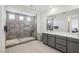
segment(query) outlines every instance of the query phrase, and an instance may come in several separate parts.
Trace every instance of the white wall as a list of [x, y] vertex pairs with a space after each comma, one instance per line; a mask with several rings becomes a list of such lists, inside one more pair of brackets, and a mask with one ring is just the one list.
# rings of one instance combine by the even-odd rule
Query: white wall
[[6, 20], [4, 19], [6, 19], [5, 15], [6, 17], [5, 10], [5, 6], [0, 5], [0, 52], [4, 52], [5, 50], [5, 36], [4, 27]]

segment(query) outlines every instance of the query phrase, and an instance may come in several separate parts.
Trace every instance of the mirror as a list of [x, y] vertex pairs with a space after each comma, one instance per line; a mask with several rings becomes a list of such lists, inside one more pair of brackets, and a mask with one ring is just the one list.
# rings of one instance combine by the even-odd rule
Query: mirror
[[[47, 23], [48, 22], [47, 28], [48, 27], [47, 31], [48, 30], [51, 30], [49, 29], [50, 27], [54, 30], [52, 31], [62, 31], [67, 32], [68, 31], [67, 28], [67, 16], [66, 18], [65, 13], [61, 13], [61, 14], [54, 15], [48, 18], [52, 18], [53, 19], [48, 19]], [[51, 21], [52, 20], [54, 21]], [[53, 22], [53, 23], [52, 24], [52, 22]]]
[[71, 32], [74, 33], [78, 33], [78, 15], [74, 15], [72, 16], [71, 16], [70, 20], [71, 18]]
[[61, 13], [53, 15], [52, 15], [48, 17], [50, 19], [47, 19], [47, 30], [58, 31], [67, 32], [74, 33], [78, 33], [78, 28], [79, 30], [78, 26], [79, 28], [78, 24], [79, 20], [78, 22], [79, 18], [79, 12], [78, 14], [79, 10], [79, 9], [74, 9], [76, 10], [73, 10]]
[[62, 14], [57, 14], [54, 19], [54, 31], [60, 31], [67, 32], [67, 18], [65, 14], [66, 13], [60, 13]]
[[47, 22], [47, 30], [48, 30], [52, 31], [53, 29], [53, 19], [48, 19]]

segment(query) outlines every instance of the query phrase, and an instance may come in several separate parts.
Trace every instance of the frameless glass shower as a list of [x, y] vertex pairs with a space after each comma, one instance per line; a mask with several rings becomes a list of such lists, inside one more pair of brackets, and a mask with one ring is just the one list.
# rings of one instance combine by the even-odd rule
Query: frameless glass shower
[[9, 39], [23, 38], [28, 37], [35, 37], [36, 39], [36, 22], [35, 18], [37, 17], [33, 16], [30, 16], [16, 13], [8, 12], [7, 10], [6, 15], [6, 23], [7, 29], [6, 38]]

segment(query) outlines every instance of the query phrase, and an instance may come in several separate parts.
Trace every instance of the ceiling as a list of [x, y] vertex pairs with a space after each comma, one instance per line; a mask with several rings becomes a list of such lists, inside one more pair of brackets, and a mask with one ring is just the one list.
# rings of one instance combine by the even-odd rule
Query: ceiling
[[35, 10], [40, 12], [43, 11], [44, 11], [49, 9], [49, 5], [29, 5], [31, 6], [26, 6], [28, 7]]
[[48, 5], [7, 5], [13, 7], [17, 7], [25, 9], [28, 9], [26, 8], [36, 11], [40, 12], [43, 11], [51, 9], [50, 8], [50, 6]]
[[39, 12], [44, 11], [55, 8], [67, 8], [73, 6], [71, 5], [26, 5], [24, 6], [34, 10], [39, 11]]
[[[23, 8], [28, 8], [39, 12], [43, 11], [41, 12], [49, 10], [52, 8], [52, 9], [55, 8], [69, 8], [73, 6], [74, 5], [15, 5], [15, 6]], [[13, 6], [14, 6], [14, 5], [13, 4]]]

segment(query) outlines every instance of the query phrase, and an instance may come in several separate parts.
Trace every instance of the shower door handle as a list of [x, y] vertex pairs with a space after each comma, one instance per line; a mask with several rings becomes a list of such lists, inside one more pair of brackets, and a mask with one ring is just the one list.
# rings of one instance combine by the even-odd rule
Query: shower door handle
[[4, 31], [7, 32], [8, 30], [8, 28], [5, 24], [4, 29]]

